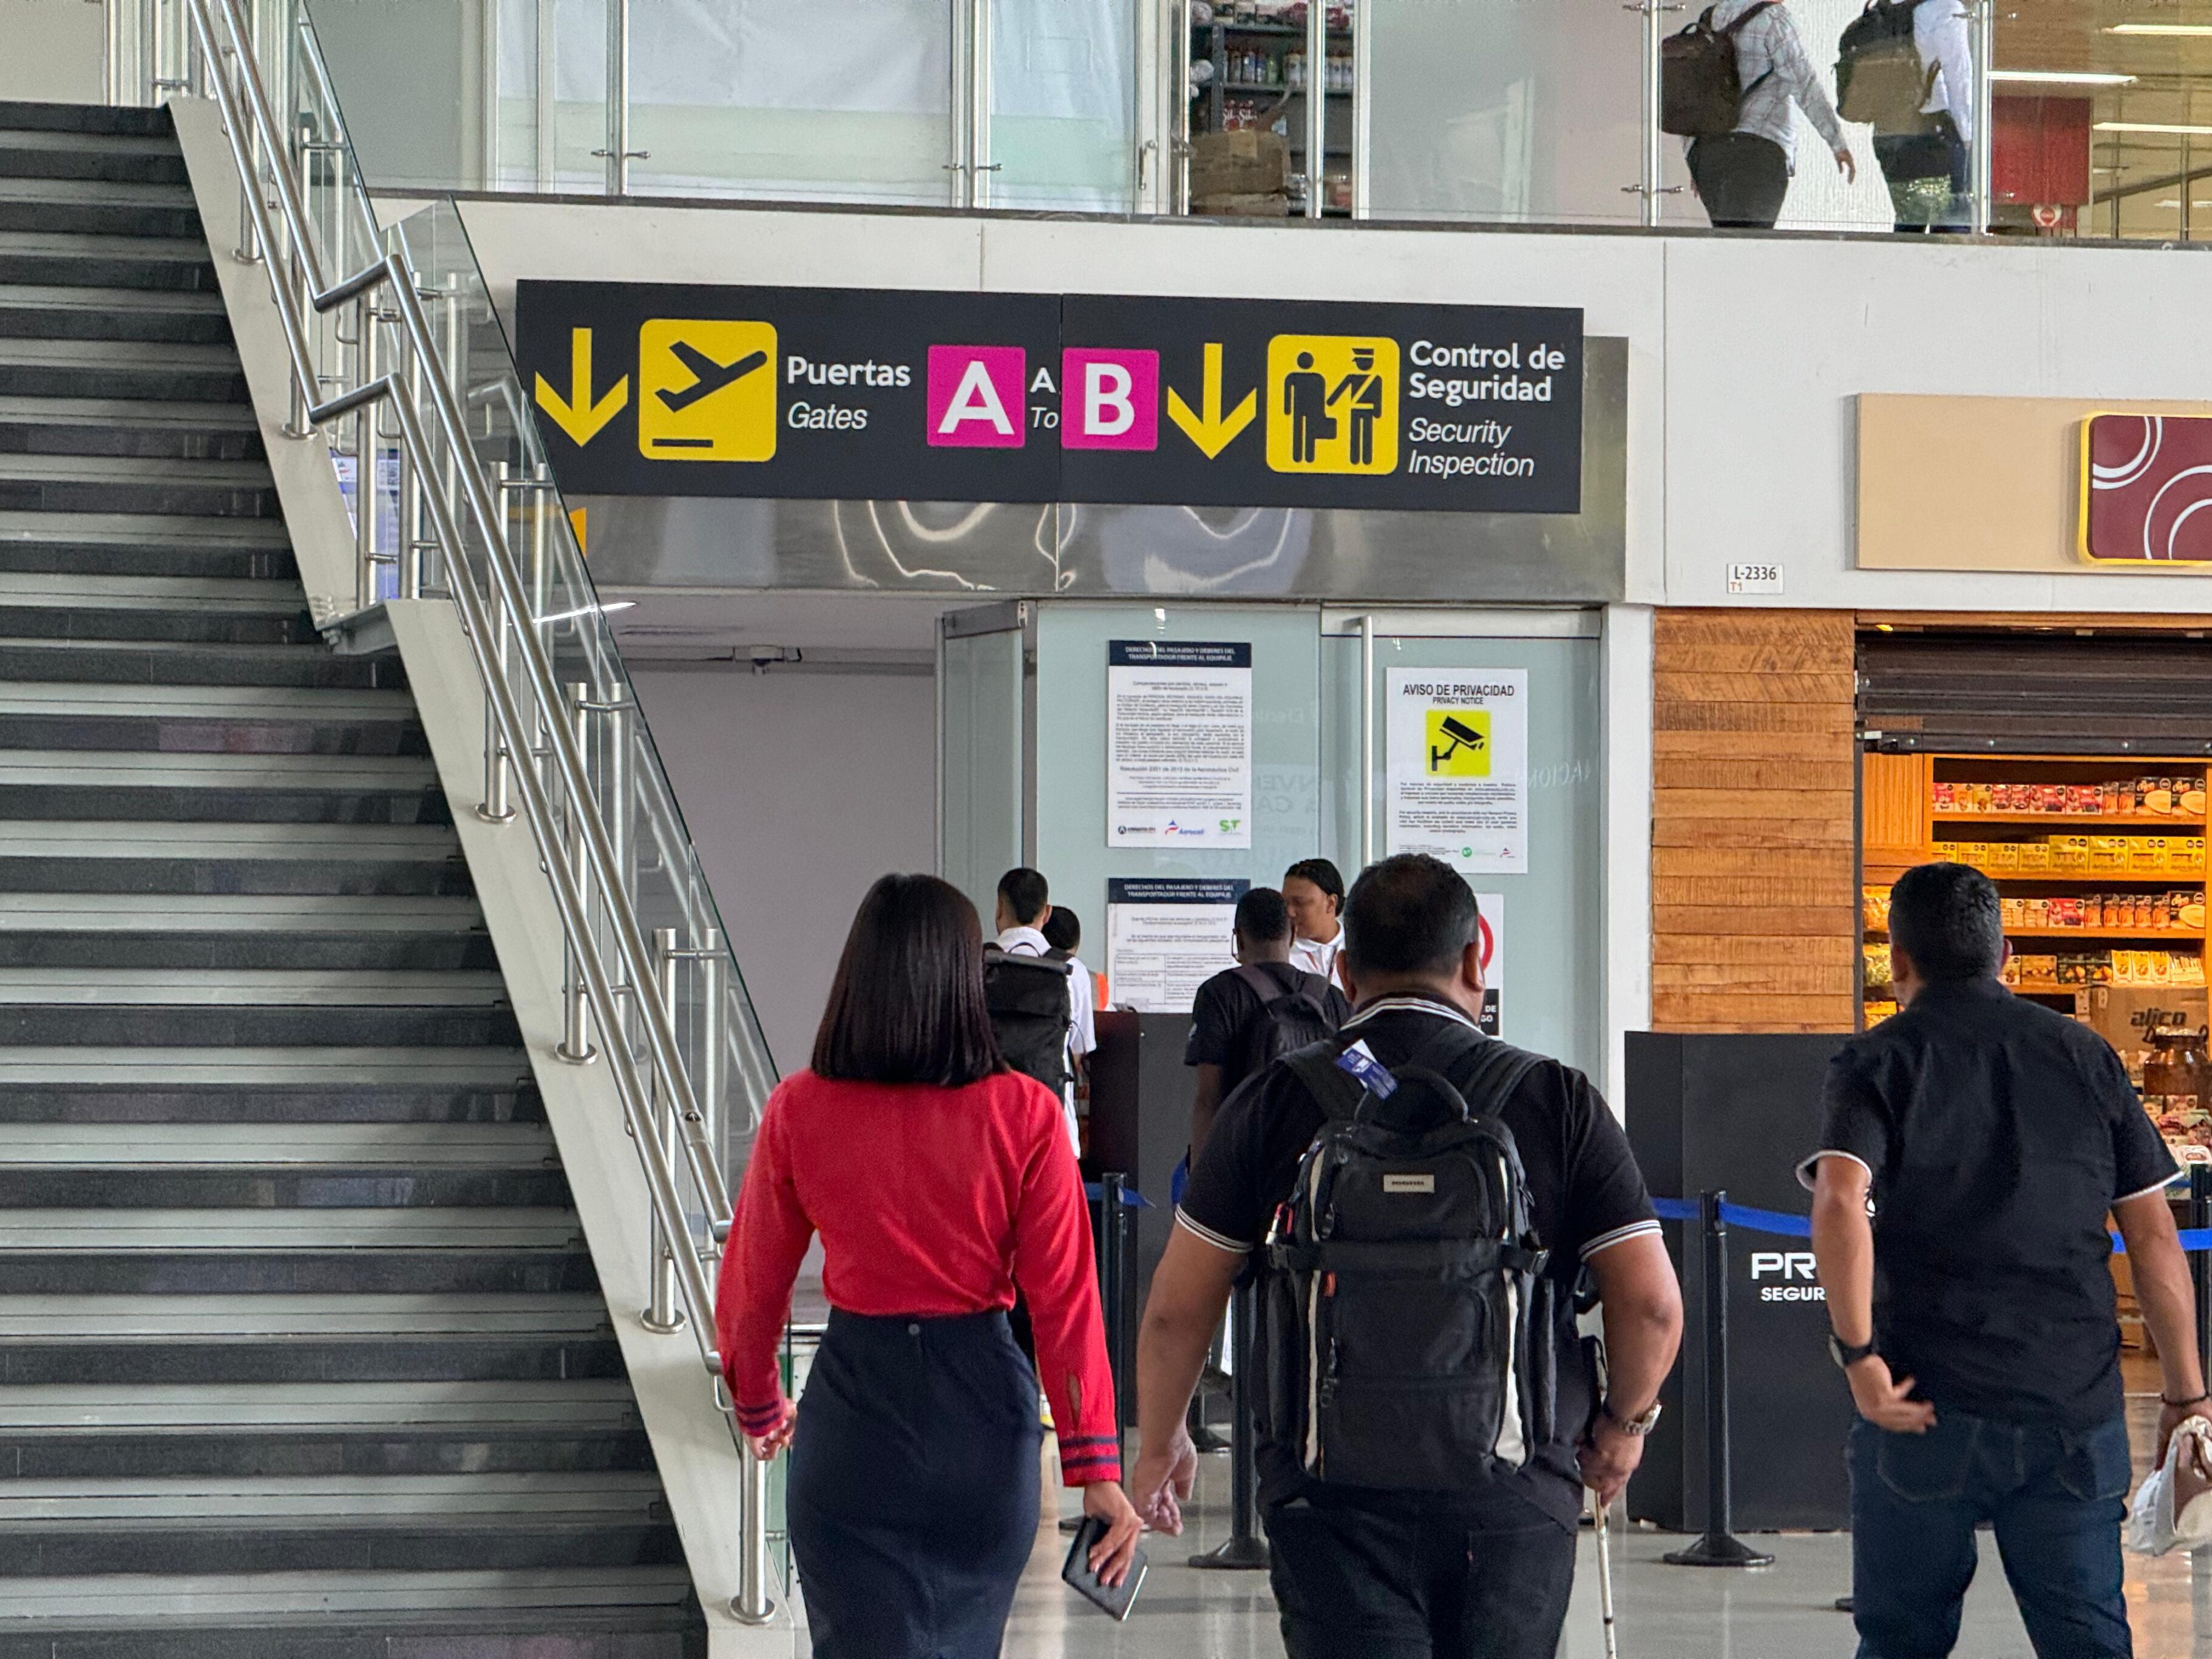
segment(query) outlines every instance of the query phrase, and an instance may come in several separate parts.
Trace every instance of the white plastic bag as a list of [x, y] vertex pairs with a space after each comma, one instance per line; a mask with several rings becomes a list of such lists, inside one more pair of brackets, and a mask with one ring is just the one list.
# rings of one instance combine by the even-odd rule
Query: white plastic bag
[[2131, 1504], [2125, 1534], [2128, 1548], [2156, 1557], [2176, 1548], [2195, 1551], [2212, 1544], [2212, 1422], [2193, 1416], [2185, 1419], [2174, 1430], [2163, 1462], [2145, 1479]]

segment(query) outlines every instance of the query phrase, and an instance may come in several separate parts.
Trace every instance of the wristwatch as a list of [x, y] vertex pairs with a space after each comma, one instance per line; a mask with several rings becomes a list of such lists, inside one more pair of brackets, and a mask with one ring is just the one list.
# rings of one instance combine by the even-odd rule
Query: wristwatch
[[1832, 1359], [1838, 1368], [1846, 1370], [1852, 1365], [1876, 1352], [1876, 1343], [1871, 1340], [1863, 1345], [1845, 1345], [1832, 1331], [1828, 1339], [1828, 1348]]
[[1632, 1418], [1624, 1419], [1615, 1413], [1608, 1402], [1601, 1405], [1601, 1410], [1607, 1420], [1621, 1431], [1632, 1436], [1640, 1437], [1650, 1435], [1662, 1416], [1662, 1406], [1656, 1401], [1644, 1412]]

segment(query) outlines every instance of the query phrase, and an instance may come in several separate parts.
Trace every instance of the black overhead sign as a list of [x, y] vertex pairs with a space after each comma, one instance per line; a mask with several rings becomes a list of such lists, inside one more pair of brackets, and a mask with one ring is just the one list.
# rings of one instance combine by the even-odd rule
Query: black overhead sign
[[1583, 313], [1572, 309], [522, 281], [517, 284], [517, 354], [558, 479], [578, 494], [1391, 508], [1490, 513], [1577, 514], [1581, 499]]

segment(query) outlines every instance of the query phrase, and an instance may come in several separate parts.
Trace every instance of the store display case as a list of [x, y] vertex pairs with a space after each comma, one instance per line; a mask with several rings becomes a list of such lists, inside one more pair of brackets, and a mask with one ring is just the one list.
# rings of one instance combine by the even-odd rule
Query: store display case
[[[1355, 76], [1352, 4], [1328, 4], [1323, 21], [1327, 50], [1317, 77], [1312, 71], [1311, 21], [1307, 0], [1194, 0], [1188, 8], [1190, 30], [1188, 131], [1191, 148], [1190, 210], [1201, 215], [1305, 216], [1315, 172], [1308, 167], [1308, 100], [1317, 94], [1323, 100], [1320, 216], [1349, 217], [1352, 210]], [[1249, 176], [1230, 178], [1248, 158], [1221, 159], [1216, 135], [1256, 131], [1278, 135], [1288, 150], [1280, 185], [1256, 190]]]
[[1863, 1022], [1870, 1025], [1896, 1011], [1889, 981], [1888, 888], [1907, 867], [1938, 859], [1969, 864], [1987, 872], [1998, 885], [2012, 956], [2004, 975], [2012, 989], [2089, 1024], [2115, 1046], [2162, 1133], [2184, 1161], [2212, 1164], [2212, 1120], [2202, 1087], [2207, 1002], [2206, 759], [2196, 758], [1866, 753], [1861, 772]]

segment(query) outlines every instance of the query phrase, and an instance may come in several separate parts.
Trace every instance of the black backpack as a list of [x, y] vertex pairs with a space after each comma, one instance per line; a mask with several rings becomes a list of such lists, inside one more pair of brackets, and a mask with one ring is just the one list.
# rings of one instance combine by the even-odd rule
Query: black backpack
[[1927, 131], [1930, 124], [1922, 110], [1932, 90], [1938, 67], [1923, 70], [1915, 37], [1914, 15], [1922, 0], [1869, 0], [1865, 9], [1841, 33], [1835, 73], [1838, 112], [1846, 120], [1873, 125], [1881, 135], [1911, 134]]
[[1667, 133], [1692, 137], [1723, 135], [1736, 130], [1744, 97], [1768, 77], [1764, 75], [1748, 88], [1742, 86], [1735, 37], [1750, 21], [1769, 9], [1775, 0], [1765, 0], [1749, 8], [1724, 29], [1713, 27], [1714, 8], [1709, 7], [1693, 23], [1661, 44], [1661, 129]]
[[1297, 969], [1295, 987], [1288, 987], [1262, 965], [1243, 965], [1231, 971], [1260, 998], [1261, 1006], [1247, 1016], [1231, 1036], [1223, 1084], [1223, 1097], [1280, 1057], [1334, 1036], [1340, 1021], [1328, 1005], [1328, 981], [1318, 975]]
[[1012, 1068], [1041, 1082], [1058, 1097], [1069, 1082], [1068, 1049], [1073, 1016], [1069, 984], [1073, 969], [1069, 962], [1011, 954], [993, 943], [983, 947], [986, 1010], [1004, 1058]]
[[1278, 1212], [1264, 1257], [1260, 1334], [1269, 1437], [1293, 1452], [1308, 1477], [1349, 1487], [1424, 1492], [1467, 1490], [1504, 1468], [1519, 1468], [1553, 1436], [1557, 1396], [1554, 1329], [1565, 1304], [1545, 1271], [1548, 1255], [1535, 1235], [1518, 1148], [1497, 1111], [1541, 1058], [1453, 1024], [1395, 1071], [1395, 1087], [1384, 1103], [1337, 1064], [1346, 1045], [1322, 1042], [1285, 1060], [1328, 1116], [1301, 1162], [1292, 1194]]

